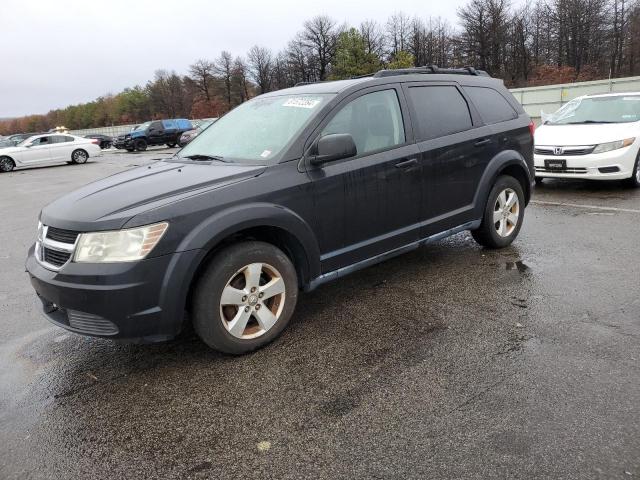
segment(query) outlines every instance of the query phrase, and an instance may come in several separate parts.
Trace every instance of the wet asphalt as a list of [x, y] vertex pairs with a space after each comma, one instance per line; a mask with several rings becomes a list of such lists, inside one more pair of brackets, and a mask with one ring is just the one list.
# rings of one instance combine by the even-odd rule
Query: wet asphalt
[[502, 251], [484, 250], [466, 232], [352, 275], [299, 297], [298, 310], [282, 337], [264, 349], [243, 357], [227, 357], [208, 350], [190, 331], [168, 344], [128, 345], [78, 336], [55, 327], [41, 317], [22, 262], [34, 238], [38, 212], [47, 202], [84, 183], [171, 154], [165, 149], [138, 154], [112, 153], [86, 165], [37, 168], [0, 175], [0, 423], [0, 479], [193, 478], [640, 478], [640, 193], [615, 182], [549, 181], [537, 188], [517, 242]]

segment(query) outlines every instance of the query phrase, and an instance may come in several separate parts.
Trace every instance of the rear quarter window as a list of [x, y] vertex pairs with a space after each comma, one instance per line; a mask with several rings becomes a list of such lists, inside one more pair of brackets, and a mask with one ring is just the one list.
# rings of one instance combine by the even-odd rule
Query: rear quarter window
[[493, 124], [511, 120], [517, 118], [518, 114], [503, 96], [497, 91], [491, 88], [485, 87], [478, 87], [466, 86], [465, 90], [486, 124]]
[[414, 122], [417, 123], [418, 140], [422, 141], [440, 137], [472, 129], [472, 120], [467, 102], [455, 85], [434, 85], [432, 86], [421, 86], [409, 87], [408, 91], [410, 100], [414, 108], [417, 117]]

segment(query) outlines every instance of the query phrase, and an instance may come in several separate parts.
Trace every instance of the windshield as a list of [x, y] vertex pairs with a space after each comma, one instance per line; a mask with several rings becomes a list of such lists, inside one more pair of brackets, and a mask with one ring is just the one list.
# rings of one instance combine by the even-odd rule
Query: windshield
[[600, 123], [624, 123], [640, 121], [640, 95], [623, 96], [583, 97], [573, 100], [565, 105], [552, 115], [545, 123], [552, 125], [583, 124]]
[[205, 130], [177, 154], [181, 158], [208, 156], [221, 157], [225, 160], [237, 163], [263, 164], [272, 162], [295, 137], [310, 120], [320, 107], [335, 96], [331, 94], [321, 94], [311, 95], [299, 94], [256, 98], [239, 106], [218, 120]]
[[133, 131], [142, 131], [147, 129], [151, 123], [152, 122], [146, 122], [140, 125], [139, 125], [132, 130]]

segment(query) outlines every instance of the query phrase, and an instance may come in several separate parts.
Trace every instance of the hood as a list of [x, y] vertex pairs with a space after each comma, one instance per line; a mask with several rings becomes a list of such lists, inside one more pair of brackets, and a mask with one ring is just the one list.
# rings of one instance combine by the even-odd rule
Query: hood
[[640, 136], [640, 122], [634, 122], [632, 123], [606, 124], [561, 125], [543, 125], [537, 128], [535, 132], [535, 146], [560, 146], [583, 145], [592, 145], [620, 140], [627, 138]]
[[120, 229], [131, 217], [144, 212], [189, 197], [227, 186], [259, 175], [268, 167], [251, 165], [215, 164], [189, 164], [166, 162], [157, 162], [155, 164], [126, 171], [89, 184], [58, 199], [45, 207], [41, 214], [41, 221], [45, 224], [67, 229], [83, 231]]
[[2, 154], [4, 155], [8, 155], [12, 153], [22, 151], [23, 147], [10, 146], [6, 146], [6, 147], [0, 145], [0, 149], [2, 150]]

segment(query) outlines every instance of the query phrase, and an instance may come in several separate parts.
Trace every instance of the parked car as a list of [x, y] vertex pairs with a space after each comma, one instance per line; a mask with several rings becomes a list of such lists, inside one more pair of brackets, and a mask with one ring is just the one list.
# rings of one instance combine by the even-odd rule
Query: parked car
[[15, 146], [0, 150], [0, 172], [8, 172], [17, 167], [21, 167], [65, 162], [76, 164], [86, 163], [89, 158], [100, 155], [101, 151], [96, 140], [65, 134], [46, 134], [29, 137]]
[[171, 119], [165, 120], [149, 121], [137, 126], [130, 133], [116, 137], [112, 145], [117, 148], [132, 151], [136, 150], [141, 151], [146, 150], [148, 146], [161, 145], [165, 144], [170, 147], [175, 147], [178, 143], [179, 139], [183, 132], [193, 129], [191, 121], [184, 119]]
[[538, 182], [545, 178], [577, 178], [595, 180], [617, 180], [624, 179], [633, 187], [640, 187], [640, 92], [582, 96], [569, 102], [556, 112], [535, 132], [535, 175]]
[[111, 148], [113, 142], [113, 138], [110, 136], [105, 135], [101, 134], [90, 134], [84, 136], [85, 138], [94, 139], [98, 140], [99, 141], [98, 145], [99, 145], [101, 149], [106, 149]]
[[409, 250], [466, 230], [485, 248], [502, 248], [512, 243], [521, 228], [534, 177], [532, 121], [501, 82], [473, 69], [419, 68], [394, 71], [381, 71], [370, 77], [303, 85], [262, 95], [242, 104], [217, 121], [173, 157], [96, 181], [47, 205], [40, 214], [36, 244], [29, 250], [26, 266], [45, 315], [57, 325], [79, 333], [109, 338], [155, 341], [173, 338], [183, 327], [186, 309], [199, 336], [211, 347], [234, 355], [251, 351], [273, 340], [283, 331], [295, 310], [299, 289], [308, 290]]
[[14, 134], [9, 136], [5, 138], [0, 141], [0, 148], [12, 147], [15, 146], [24, 140], [32, 136], [42, 134], [40, 133], [23, 133], [19, 134]]
[[218, 119], [216, 118], [207, 120], [201, 122], [192, 129], [185, 132], [180, 136], [179, 142], [179, 146], [183, 147], [191, 141], [198, 135], [207, 128]]

